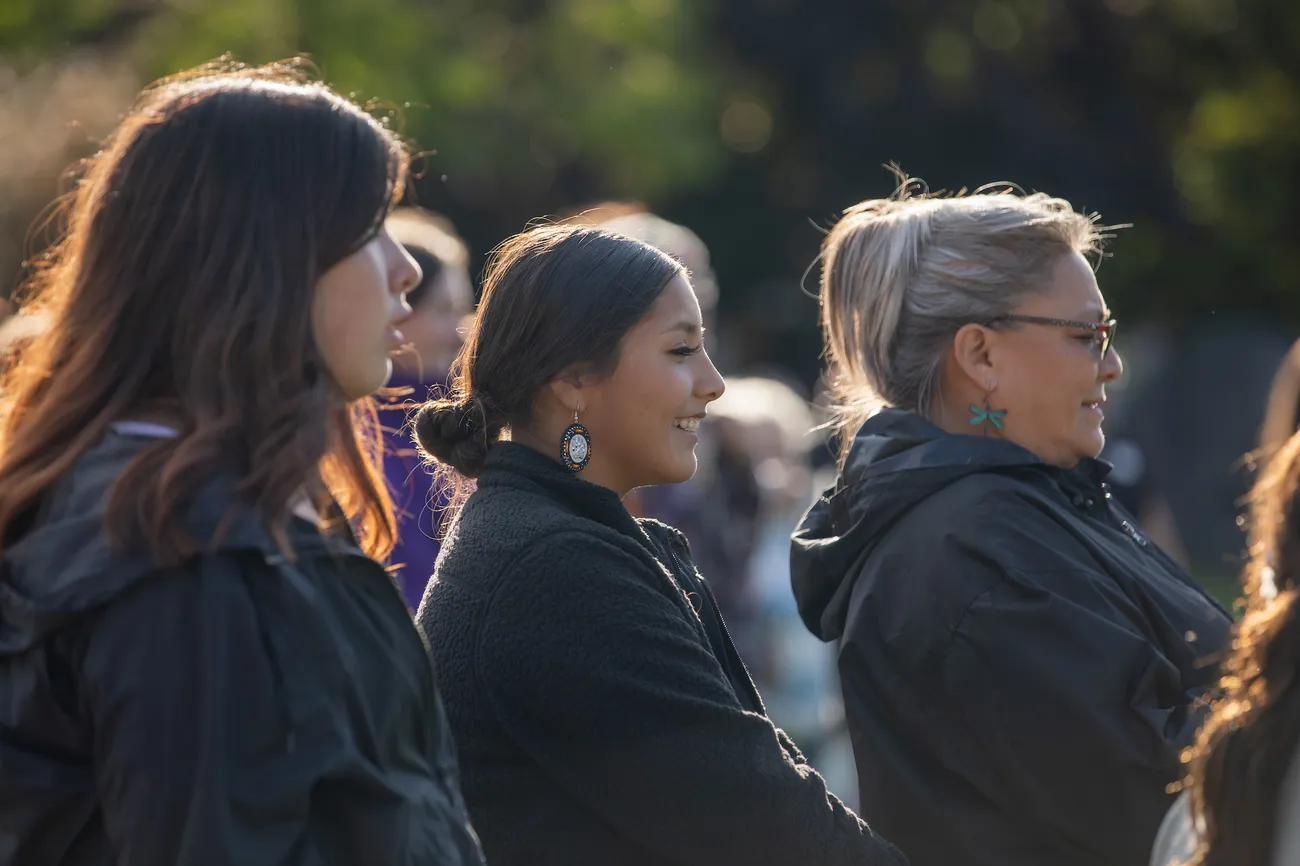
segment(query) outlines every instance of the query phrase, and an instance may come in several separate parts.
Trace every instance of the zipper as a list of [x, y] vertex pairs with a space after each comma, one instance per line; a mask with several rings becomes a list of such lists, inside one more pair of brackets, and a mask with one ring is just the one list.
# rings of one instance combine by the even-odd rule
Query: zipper
[[1145, 539], [1131, 522], [1125, 519], [1120, 519], [1121, 528], [1128, 534], [1130, 538], [1142, 547], [1147, 547], [1149, 542]]
[[1141, 547], [1145, 548], [1149, 546], [1149, 542], [1129, 520], [1117, 517], [1111, 507], [1112, 496], [1107, 483], [1101, 482], [1099, 486], [1100, 498], [1096, 499], [1077, 491], [1072, 498], [1072, 503], [1086, 514], [1096, 517], [1090, 513], [1095, 505], [1100, 505], [1105, 512], [1106, 522], [1116, 525], [1122, 531], [1135, 543]]

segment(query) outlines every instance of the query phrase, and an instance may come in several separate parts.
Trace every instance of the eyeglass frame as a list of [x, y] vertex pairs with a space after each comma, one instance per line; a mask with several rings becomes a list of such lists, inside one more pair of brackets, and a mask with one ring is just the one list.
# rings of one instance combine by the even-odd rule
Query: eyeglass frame
[[1113, 318], [1102, 322], [1090, 322], [1025, 315], [1011, 314], [1005, 314], [990, 320], [987, 324], [992, 325], [1002, 322], [1011, 322], [1091, 330], [1099, 334], [1102, 339], [1099, 355], [1099, 360], [1104, 360], [1111, 350], [1118, 323]]

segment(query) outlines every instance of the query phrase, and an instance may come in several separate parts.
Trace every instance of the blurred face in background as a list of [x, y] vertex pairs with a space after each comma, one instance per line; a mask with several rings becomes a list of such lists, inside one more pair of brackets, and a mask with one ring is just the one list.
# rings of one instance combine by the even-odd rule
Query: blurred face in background
[[401, 371], [424, 382], [438, 381], [446, 375], [462, 345], [468, 317], [472, 314], [473, 292], [467, 267], [444, 263], [434, 258], [429, 252], [409, 245], [407, 250], [420, 265], [424, 275], [422, 282], [407, 298], [413, 310], [411, 316], [403, 323], [402, 330], [409, 348], [396, 356], [396, 364]]

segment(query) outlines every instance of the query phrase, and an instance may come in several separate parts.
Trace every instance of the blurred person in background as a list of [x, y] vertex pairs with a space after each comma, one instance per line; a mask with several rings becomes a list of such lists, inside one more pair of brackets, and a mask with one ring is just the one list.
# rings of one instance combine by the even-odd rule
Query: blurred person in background
[[0, 322], [0, 372], [6, 369], [20, 349], [43, 331], [46, 325], [46, 317], [38, 315], [25, 313], [17, 313]]
[[858, 765], [861, 807], [915, 862], [1031, 866], [1145, 866], [1179, 771], [1180, 752], [1191, 743], [1216, 679], [1215, 662], [1227, 646], [1231, 617], [1141, 530], [1106, 490], [1102, 424], [1107, 387], [1123, 370], [1111, 343], [1116, 328], [1086, 256], [1097, 252], [1104, 230], [1065, 201], [1040, 194], [926, 195], [904, 177], [895, 196], [851, 207], [823, 243], [822, 311], [842, 442], [840, 478], [812, 508], [793, 539], [794, 587], [805, 622], [822, 639], [836, 641], [845, 707]]
[[386, 383], [420, 269], [384, 229], [385, 218], [406, 187], [407, 151], [385, 125], [311, 78], [302, 61], [252, 68], [218, 63], [161, 81], [145, 91], [94, 159], [69, 203], [67, 233], [36, 273], [27, 306], [50, 324], [16, 356], [0, 399], [0, 864], [482, 864], [458, 789], [455, 759], [427, 651], [381, 561], [395, 536], [392, 508], [376, 458], [379, 432], [367, 397]]
[[707, 583], [692, 564], [691, 546], [676, 528], [630, 515], [621, 500], [639, 486], [685, 482], [696, 470], [696, 428], [725, 388], [704, 347], [700, 308], [682, 265], [653, 247], [607, 231], [572, 225], [540, 227], [504, 242], [487, 266], [477, 318], [459, 359], [453, 393], [420, 409], [413, 427], [424, 450], [461, 479], [478, 481], [453, 521], [418, 617], [434, 654], [459, 749], [467, 802], [492, 866], [866, 866], [904, 862], [832, 794], [787, 736], [772, 725]]
[[1300, 341], [1298, 341], [1287, 354], [1275, 373], [1269, 391], [1260, 437], [1260, 458], [1265, 460], [1284, 446], [1300, 428]]
[[710, 418], [722, 438], [737, 440], [733, 448], [746, 454], [746, 462], [753, 467], [759, 503], [745, 575], [744, 597], [753, 619], [751, 671], [774, 722], [793, 736], [840, 797], [856, 793], [856, 782], [839, 693], [833, 648], [814, 637], [802, 623], [791, 587], [789, 539], [815, 495], [813, 453], [822, 441], [811, 405], [791, 385], [775, 377], [755, 376], [729, 379], [726, 393], [711, 407]]
[[434, 488], [433, 479], [410, 438], [409, 413], [431, 397], [430, 391], [446, 387], [447, 374], [463, 342], [463, 333], [474, 302], [467, 247], [448, 220], [432, 212], [405, 206], [395, 211], [385, 223], [389, 232], [418, 264], [422, 274], [419, 284], [406, 296], [413, 313], [401, 326], [407, 345], [394, 358], [394, 370], [388, 388], [391, 395], [377, 404], [385, 439], [384, 468], [398, 523], [397, 539], [390, 557], [390, 570], [398, 581], [410, 609], [417, 609], [436, 561], [448, 495]]
[[1300, 435], [1293, 434], [1279, 449], [1275, 448], [1251, 494], [1249, 559], [1244, 574], [1247, 608], [1229, 656], [1223, 666], [1223, 696], [1199, 734], [1191, 755], [1187, 788], [1164, 821], [1151, 858], [1151, 866], [1292, 866], [1300, 862], [1300, 719]]
[[1106, 482], [1114, 499], [1128, 512], [1136, 515], [1146, 537], [1154, 542], [1185, 570], [1189, 567], [1189, 559], [1174, 514], [1164, 493], [1157, 485], [1154, 475], [1149, 469], [1147, 453], [1136, 439], [1125, 437], [1112, 437], [1108, 435], [1106, 445], [1099, 458], [1111, 466]]

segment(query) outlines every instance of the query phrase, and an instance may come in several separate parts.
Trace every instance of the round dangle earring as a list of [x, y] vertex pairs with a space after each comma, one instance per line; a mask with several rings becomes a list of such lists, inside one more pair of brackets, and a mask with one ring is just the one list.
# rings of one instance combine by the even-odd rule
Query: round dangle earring
[[566, 468], [575, 473], [579, 472], [587, 465], [590, 455], [590, 448], [591, 438], [589, 430], [578, 422], [578, 411], [575, 409], [573, 421], [565, 430], [562, 441], [561, 454], [562, 460]]

